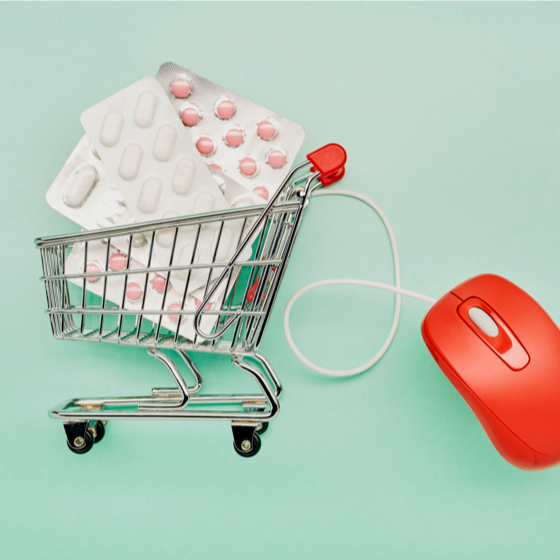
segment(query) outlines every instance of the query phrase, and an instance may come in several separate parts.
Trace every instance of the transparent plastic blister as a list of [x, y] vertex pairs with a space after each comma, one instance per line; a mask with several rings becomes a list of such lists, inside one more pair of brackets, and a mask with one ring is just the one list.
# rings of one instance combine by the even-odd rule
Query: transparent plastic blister
[[176, 64], [169, 62], [161, 66], [156, 76], [166, 93], [201, 155], [212, 165], [217, 167], [225, 174], [265, 199], [272, 195], [281, 184], [294, 162], [305, 136], [303, 127], [271, 111]]
[[[107, 170], [86, 134], [80, 140], [47, 192], [46, 197], [48, 205], [88, 230], [102, 227], [96, 224], [94, 216], [96, 207], [104, 196], [110, 185], [114, 184]], [[117, 202], [114, 206], [114, 218], [118, 220], [117, 214], [124, 215], [126, 207], [120, 208]], [[131, 219], [133, 214], [128, 213]]]
[[[81, 119], [82, 124], [136, 220], [140, 222], [224, 210], [229, 206], [158, 82], [152, 78], [145, 78], [83, 112]], [[154, 246], [155, 253], [160, 263], [168, 266], [174, 248], [174, 265], [190, 264], [192, 258], [206, 261], [210, 261], [210, 249], [215, 233], [209, 226], [199, 230], [188, 228], [158, 232]], [[180, 290], [184, 289], [187, 278], [183, 270], [172, 273], [173, 284]], [[190, 276], [192, 290], [202, 285], [204, 274], [197, 271]], [[232, 222], [228, 236], [231, 240], [239, 236], [239, 225]], [[228, 259], [235, 247], [231, 243], [224, 258]], [[198, 248], [193, 256], [194, 245]]]

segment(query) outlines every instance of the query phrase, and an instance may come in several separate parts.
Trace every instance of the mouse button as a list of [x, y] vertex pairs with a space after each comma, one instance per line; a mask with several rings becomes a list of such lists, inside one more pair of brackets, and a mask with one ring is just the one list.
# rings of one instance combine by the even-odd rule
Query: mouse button
[[[502, 377], [507, 371], [505, 364], [486, 347], [480, 337], [476, 336], [457, 313], [457, 308], [461, 302], [454, 294], [449, 293], [444, 296], [430, 309], [422, 324], [422, 333], [425, 343], [440, 367], [449, 378], [451, 374], [458, 377], [468, 386], [472, 384], [483, 391], [489, 382], [489, 377], [497, 376]], [[502, 369], [499, 373], [487, 373], [495, 366]], [[450, 369], [444, 368], [443, 363]]]
[[[470, 328], [496, 351], [500, 354], [504, 354], [512, 348], [513, 344], [511, 337], [507, 334], [511, 331], [490, 305], [476, 297], [471, 297], [464, 301], [458, 308], [458, 312], [461, 317]], [[487, 317], [487, 323], [483, 326], [488, 328], [490, 323], [495, 330], [490, 334], [486, 332], [484, 328], [481, 328], [480, 320], [482, 315]], [[474, 315], [477, 320], [472, 319]]]
[[513, 331], [497, 312], [484, 301], [476, 297], [471, 297], [464, 301], [457, 309], [460, 316], [467, 325], [480, 338], [513, 370], [518, 371], [526, 367], [529, 362], [529, 355]]
[[468, 314], [473, 323], [485, 334], [490, 337], [494, 338], [498, 336], [500, 332], [499, 327], [489, 314], [479, 307], [473, 306], [468, 310]]
[[493, 305], [496, 299], [499, 300], [503, 295], [508, 293], [512, 290], [518, 289], [517, 286], [504, 278], [493, 274], [482, 274], [469, 279], [461, 283], [452, 290], [461, 300], [465, 300], [471, 297], [479, 297]]

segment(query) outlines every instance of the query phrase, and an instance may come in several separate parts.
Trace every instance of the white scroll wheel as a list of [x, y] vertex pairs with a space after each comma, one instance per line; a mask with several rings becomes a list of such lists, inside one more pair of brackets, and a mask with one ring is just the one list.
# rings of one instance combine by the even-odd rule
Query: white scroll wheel
[[490, 316], [490, 315], [480, 308], [476, 307], [469, 308], [468, 314], [470, 318], [477, 327], [484, 333], [488, 336], [493, 337], [498, 336], [499, 332], [499, 327], [495, 322]]

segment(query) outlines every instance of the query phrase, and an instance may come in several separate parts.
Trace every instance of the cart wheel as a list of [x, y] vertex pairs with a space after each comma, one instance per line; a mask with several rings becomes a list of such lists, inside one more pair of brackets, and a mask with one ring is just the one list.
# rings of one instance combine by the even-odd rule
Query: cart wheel
[[86, 453], [91, 450], [94, 444], [94, 438], [90, 430], [86, 430], [83, 438], [78, 436], [71, 442], [67, 440], [67, 445], [71, 451], [77, 454], [82, 454]]
[[251, 457], [257, 454], [261, 447], [261, 441], [259, 435], [255, 432], [252, 438], [252, 443], [249, 442], [249, 440], [243, 440], [240, 445], [240, 447], [237, 446], [235, 440], [233, 443], [235, 451], [242, 457]]
[[94, 438], [94, 443], [99, 443], [103, 438], [105, 434], [105, 426], [104, 422], [98, 420], [93, 423], [93, 425], [89, 427], [89, 430], [92, 434]]
[[261, 435], [266, 432], [269, 426], [269, 423], [267, 422], [260, 422], [258, 426], [255, 431], [257, 434]]

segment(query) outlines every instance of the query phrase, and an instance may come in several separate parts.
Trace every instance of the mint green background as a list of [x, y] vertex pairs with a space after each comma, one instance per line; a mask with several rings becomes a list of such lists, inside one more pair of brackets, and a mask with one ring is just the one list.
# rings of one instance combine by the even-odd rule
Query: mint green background
[[[400, 244], [404, 287], [438, 297], [464, 279], [482, 272], [501, 273], [527, 290], [560, 322], [559, 262], [560, 222], [560, 5], [552, 4], [125, 4], [0, 4], [0, 183], [2, 190], [2, 346], [0, 428], [0, 556], [4, 559], [37, 558], [245, 558], [554, 559], [560, 555], [560, 468], [532, 474], [516, 470], [498, 456], [467, 407], [436, 366], [422, 342], [419, 329], [427, 304], [405, 300], [399, 332], [388, 354], [375, 369], [353, 380], [326, 380], [303, 367], [289, 351], [281, 326], [282, 310], [292, 292], [311, 280], [338, 277], [392, 280], [388, 242], [380, 224], [365, 207], [346, 199], [316, 199], [310, 205], [261, 350], [277, 369], [285, 387], [281, 412], [264, 438], [262, 452], [252, 460], [242, 460], [232, 450], [230, 427], [226, 423], [111, 422], [106, 439], [87, 456], [75, 456], [66, 449], [61, 424], [47, 418], [47, 409], [67, 397], [145, 393], [168, 382], [165, 370], [141, 349], [55, 341], [50, 334], [34, 236], [77, 232], [77, 226], [48, 207], [44, 194], [81, 135], [80, 112], [146, 75], [154, 75], [162, 62], [175, 61], [302, 124], [308, 133], [301, 156], [327, 142], [338, 141], [348, 149], [347, 174], [340, 186], [372, 196], [390, 216]], [[359, 288], [330, 287], [306, 295], [292, 311], [294, 337], [308, 356], [329, 367], [351, 367], [366, 361], [382, 343], [391, 320], [392, 295]], [[211, 390], [244, 386], [245, 381], [225, 359], [195, 355]]]

